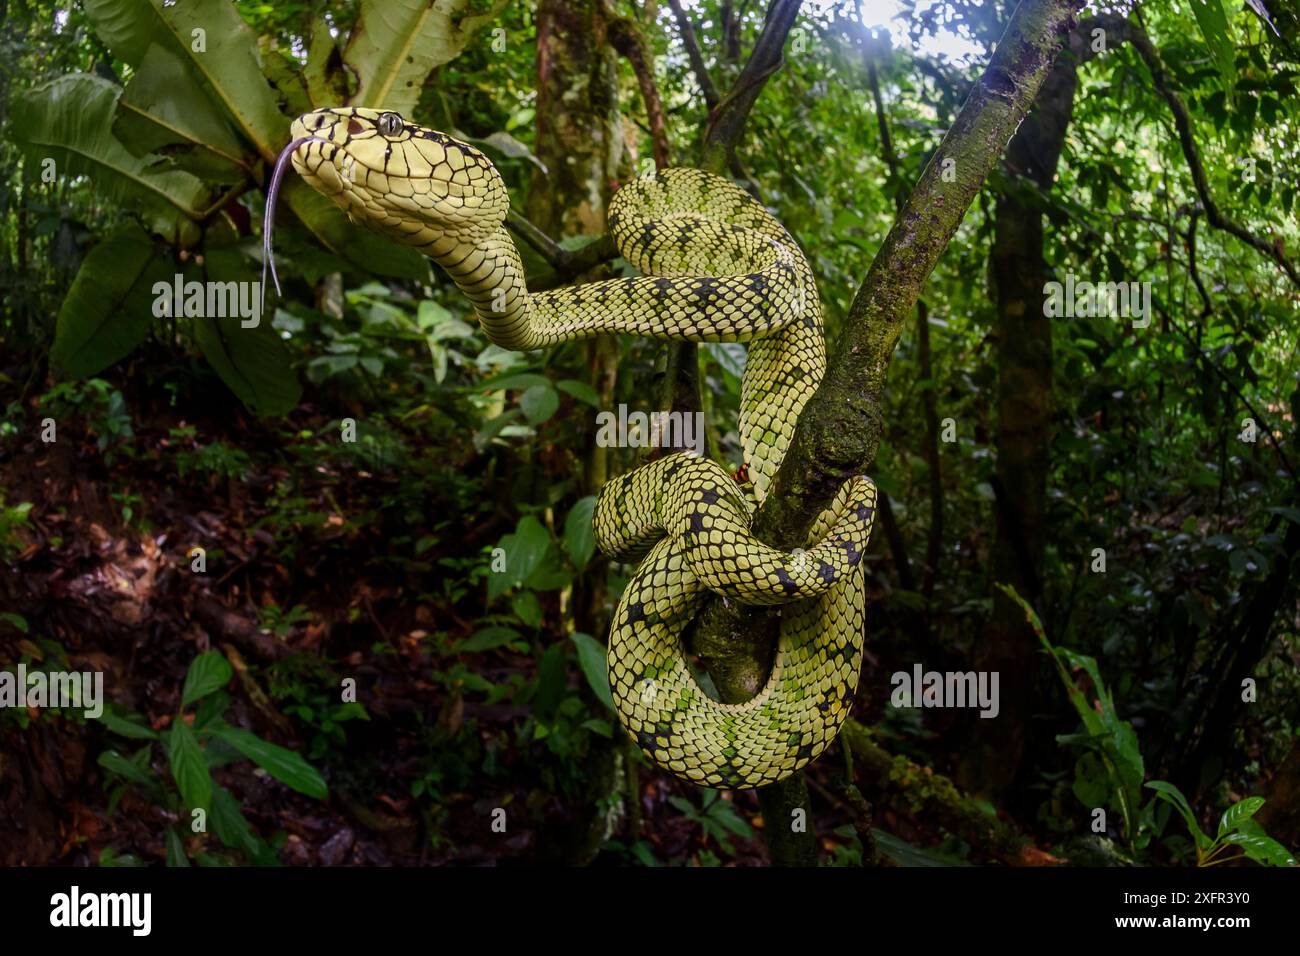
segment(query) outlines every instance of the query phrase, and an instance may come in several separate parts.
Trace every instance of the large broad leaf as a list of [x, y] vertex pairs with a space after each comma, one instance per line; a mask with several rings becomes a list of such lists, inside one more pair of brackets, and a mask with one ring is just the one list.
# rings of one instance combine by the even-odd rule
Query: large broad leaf
[[216, 736], [227, 743], [244, 756], [252, 760], [276, 779], [299, 792], [318, 799], [325, 799], [328, 791], [324, 779], [298, 753], [265, 741], [246, 731], [231, 727], [222, 727], [213, 732]]
[[268, 160], [274, 159], [287, 134], [288, 118], [281, 113], [275, 94], [263, 74], [257, 38], [229, 0], [186, 0], [180, 4], [169, 0], [85, 0], [83, 5], [99, 37], [115, 54], [136, 68], [142, 64], [151, 45], [159, 44], [180, 57], [245, 138]]
[[1295, 867], [1297, 863], [1293, 855], [1281, 843], [1266, 835], [1255, 833], [1233, 832], [1223, 838], [1224, 843], [1239, 846], [1247, 857], [1260, 864], [1285, 867]]
[[214, 195], [198, 178], [179, 171], [154, 171], [149, 168], [149, 159], [134, 156], [112, 135], [111, 128], [121, 88], [99, 77], [87, 74], [73, 74], [39, 85], [14, 97], [8, 125], [14, 140], [23, 146], [38, 175], [46, 159], [52, 159], [59, 177], [83, 174], [93, 179], [99, 197], [118, 201], [143, 213], [153, 229], [178, 244], [191, 244], [198, 236], [195, 221], [205, 215]]
[[504, 551], [505, 565], [504, 571], [494, 571], [488, 578], [488, 597], [490, 601], [523, 582], [539, 567], [551, 544], [550, 533], [534, 516], [520, 518], [515, 533], [503, 536], [498, 546]]
[[1220, 819], [1217, 835], [1220, 838], [1231, 831], [1241, 829], [1265, 803], [1264, 797], [1249, 797], [1234, 804], [1225, 811]]
[[255, 328], [241, 328], [238, 319], [201, 318], [195, 320], [195, 336], [204, 355], [224, 382], [246, 406], [262, 414], [283, 415], [295, 408], [301, 396], [301, 386], [292, 370], [290, 354], [267, 320]]
[[492, 8], [484, 13], [466, 14], [473, 0], [362, 0], [361, 11], [343, 58], [358, 75], [359, 86], [349, 105], [380, 108], [409, 114], [417, 103], [424, 81], [432, 70], [454, 59], [479, 29], [496, 18], [507, 0], [493, 0]]
[[161, 45], [153, 44], [149, 49], [121, 97], [113, 130], [120, 141], [136, 156], [156, 153], [165, 157], [171, 165], [209, 181], [238, 182], [249, 174], [249, 165], [244, 146], [229, 126], [209, 95], [194, 78], [178, 55]]
[[303, 70], [303, 75], [312, 104], [317, 107], [332, 107], [346, 101], [348, 93], [348, 74], [345, 68], [341, 50], [327, 23], [319, 18], [314, 22], [307, 62]]
[[872, 834], [880, 853], [888, 857], [900, 866], [911, 867], [946, 867], [971, 865], [964, 861], [940, 854], [934, 851], [916, 847], [882, 830], [873, 829]]
[[[271, 324], [270, 315], [262, 315], [256, 327], [244, 327], [240, 317], [202, 317], [193, 320], [195, 337], [205, 357], [230, 389], [250, 408], [262, 414], [283, 415], [296, 407], [301, 396], [301, 385], [293, 369], [290, 353]], [[239, 282], [243, 289], [252, 289], [255, 277], [249, 270], [248, 261], [233, 247], [208, 248], [206, 277], [209, 282]]]
[[154, 242], [138, 228], [132, 227], [113, 234], [94, 247], [84, 261], [60, 308], [51, 360], [71, 377], [90, 377], [127, 355], [147, 336], [152, 322], [151, 289], [154, 281], [163, 277], [168, 259], [159, 259]]

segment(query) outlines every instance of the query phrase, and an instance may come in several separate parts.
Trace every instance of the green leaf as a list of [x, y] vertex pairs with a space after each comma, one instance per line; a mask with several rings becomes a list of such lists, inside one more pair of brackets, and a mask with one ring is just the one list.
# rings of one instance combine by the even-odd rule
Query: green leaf
[[1225, 88], [1231, 90], [1236, 80], [1235, 61], [1235, 48], [1231, 37], [1227, 18], [1220, 0], [1190, 0], [1192, 10], [1201, 32], [1211, 52]]
[[599, 396], [593, 387], [586, 383], [575, 379], [566, 379], [558, 382], [556, 388], [595, 409], [600, 410], [601, 404]]
[[1096, 753], [1088, 752], [1081, 755], [1075, 763], [1075, 777], [1072, 787], [1073, 793], [1082, 805], [1090, 809], [1103, 806], [1108, 802], [1111, 791], [1110, 778], [1104, 764]]
[[1176, 808], [1183, 817], [1197, 847], [1202, 850], [1207, 849], [1214, 843], [1201, 829], [1197, 821], [1196, 816], [1182, 792], [1174, 785], [1164, 781], [1148, 781], [1145, 786], [1157, 792], [1157, 797], [1168, 802]]
[[106, 706], [100, 718], [110, 731], [125, 737], [135, 739], [159, 739], [159, 734], [145, 723], [143, 717], [137, 714], [119, 714], [112, 706]]
[[157, 781], [153, 775], [117, 751], [108, 749], [99, 755], [97, 762], [100, 766], [131, 782], [147, 789], [156, 788]]
[[496, 18], [507, 0], [495, 0], [487, 12], [471, 13], [471, 0], [442, 0], [433, 4], [425, 0], [361, 0], [359, 16], [342, 59], [358, 76], [359, 87], [348, 105], [390, 110], [409, 115], [414, 110], [426, 80], [431, 71], [455, 58], [479, 29]]
[[46, 160], [52, 160], [60, 180], [83, 174], [93, 179], [97, 196], [140, 211], [154, 230], [177, 244], [191, 245], [199, 235], [196, 221], [212, 203], [214, 194], [201, 180], [183, 171], [152, 171], [148, 160], [134, 156], [112, 135], [111, 128], [121, 88], [99, 76], [72, 73], [24, 91], [14, 96], [8, 118], [8, 132], [21, 147], [35, 170], [40, 171]]
[[588, 634], [577, 632], [569, 635], [577, 649], [580, 667], [591, 688], [598, 698], [611, 710], [615, 709], [609, 682], [606, 647]]
[[519, 591], [511, 600], [511, 608], [524, 624], [533, 628], [540, 627], [543, 618], [541, 606], [535, 593], [528, 591]]
[[101, 40], [119, 57], [137, 69], [143, 65], [150, 45], [158, 44], [177, 57], [244, 138], [267, 160], [273, 159], [286, 139], [289, 119], [280, 112], [276, 94], [263, 74], [258, 38], [229, 0], [186, 0], [181, 4], [168, 0], [84, 0], [85, 10]]
[[105, 847], [101, 852], [99, 858], [99, 866], [106, 868], [143, 868], [145, 863], [133, 854], [119, 854], [113, 847]]
[[209, 817], [212, 830], [227, 847], [241, 851], [248, 859], [261, 865], [276, 865], [278, 861], [273, 850], [251, 829], [238, 804], [226, 788], [218, 785], [213, 789], [212, 807]]
[[521, 518], [513, 534], [504, 536], [499, 543], [505, 554], [505, 571], [490, 573], [488, 583], [488, 595], [490, 600], [521, 583], [538, 568], [551, 544], [550, 534], [543, 525], [530, 515]]
[[303, 70], [303, 76], [312, 106], [319, 108], [332, 106], [344, 101], [347, 95], [348, 78], [339, 47], [335, 39], [331, 34], [328, 23], [318, 16], [313, 22], [307, 62]]
[[1222, 843], [1239, 846], [1248, 858], [1265, 865], [1292, 867], [1297, 865], [1296, 859], [1282, 844], [1270, 837], [1251, 833], [1233, 832], [1223, 837]]
[[543, 375], [532, 373], [510, 373], [489, 379], [470, 387], [470, 391], [526, 389], [539, 386], [551, 386], [551, 380]]
[[484, 138], [470, 136], [457, 130], [454, 135], [466, 142], [481, 147], [488, 147], [484, 151], [491, 155], [494, 151], [505, 157], [525, 159], [533, 164], [544, 174], [549, 174], [547, 167], [527, 146], [505, 131], [497, 131]]
[[564, 542], [567, 553], [578, 569], [584, 568], [594, 553], [596, 549], [592, 517], [597, 500], [595, 496], [587, 496], [575, 503], [566, 517], [564, 528]]
[[1254, 815], [1263, 805], [1265, 801], [1263, 797], [1250, 797], [1235, 803], [1224, 812], [1220, 820], [1217, 834], [1218, 838], [1224, 837], [1228, 832], [1240, 829], [1244, 822], [1251, 819]]
[[245, 146], [233, 132], [213, 100], [195, 79], [178, 54], [162, 45], [152, 44], [120, 98], [112, 132], [136, 157], [156, 153], [166, 157], [171, 167], [191, 173], [207, 181], [236, 183], [249, 174], [250, 158], [245, 155]]
[[316, 799], [326, 799], [329, 790], [322, 776], [297, 753], [270, 743], [242, 729], [230, 727], [222, 727], [213, 731], [214, 735], [227, 743], [245, 757], [252, 760], [273, 777], [295, 790]]
[[941, 855], [933, 851], [916, 847], [882, 830], [873, 829], [872, 834], [880, 851], [901, 866], [910, 867], [929, 867], [970, 866], [966, 862]]
[[559, 396], [549, 382], [545, 385], [536, 385], [525, 390], [520, 399], [520, 404], [526, 419], [533, 426], [540, 425], [554, 415], [559, 406]]
[[[262, 415], [283, 415], [295, 408], [301, 397], [301, 385], [293, 370], [291, 357], [285, 344], [266, 316], [260, 316], [256, 327], [244, 327], [239, 317], [209, 317], [193, 319], [196, 339], [205, 356], [224, 382], [246, 406]], [[205, 278], [214, 282], [254, 282], [257, 276], [235, 247], [215, 246], [208, 249]]]
[[532, 702], [533, 713], [539, 721], [548, 722], [552, 719], [558, 706], [565, 695], [567, 679], [567, 665], [564, 644], [557, 643], [549, 646], [543, 654], [538, 666], [537, 689]]
[[1300, 525], [1300, 508], [1288, 507], [1270, 507], [1268, 510], [1272, 513], [1277, 514], [1289, 521]]
[[191, 664], [184, 683], [181, 705], [182, 709], [224, 686], [230, 679], [233, 672], [230, 664], [220, 651], [210, 651], [197, 656]]
[[296, 408], [301, 396], [301, 386], [293, 372], [290, 356], [283, 342], [267, 322], [255, 328], [241, 328], [239, 319], [194, 319], [195, 336], [204, 356], [235, 395], [254, 412], [270, 415], [284, 415]]
[[712, 807], [709, 817], [734, 835], [744, 838], [751, 838], [754, 834], [753, 829], [749, 823], [741, 817], [730, 804], [724, 801], [719, 801]]
[[200, 808], [207, 810], [210, 804], [213, 783], [203, 751], [189, 726], [178, 716], [173, 723], [168, 737], [169, 757], [172, 774], [186, 806], [191, 809]]
[[501, 626], [493, 626], [481, 629], [459, 644], [456, 648], [457, 652], [478, 652], [493, 649], [508, 644], [521, 638], [519, 632], [512, 628]]
[[115, 232], [95, 246], [86, 257], [60, 307], [50, 358], [68, 375], [75, 378], [91, 377], [129, 354], [147, 337], [152, 323], [153, 281], [171, 281], [161, 264], [171, 261], [169, 257], [160, 257], [152, 240], [139, 227], [131, 226]]
[[183, 840], [174, 828], [168, 827], [166, 831], [166, 843], [167, 855], [166, 866], [171, 867], [189, 867], [190, 863], [186, 853]]

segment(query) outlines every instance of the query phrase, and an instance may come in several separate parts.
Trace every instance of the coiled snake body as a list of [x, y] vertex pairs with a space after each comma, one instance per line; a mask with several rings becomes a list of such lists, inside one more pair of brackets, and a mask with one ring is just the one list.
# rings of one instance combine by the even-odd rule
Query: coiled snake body
[[[865, 582], [860, 561], [872, 528], [876, 490], [864, 476], [848, 479], [812, 528], [808, 548], [786, 553], [767, 546], [750, 534], [749, 523], [787, 449], [800, 411], [820, 382], [826, 364], [820, 305], [811, 269], [790, 235], [755, 199], [723, 179], [694, 169], [672, 169], [634, 180], [616, 192], [608, 212], [609, 229], [624, 257], [645, 275], [529, 293], [519, 255], [504, 225], [509, 203], [503, 179], [481, 151], [444, 134], [408, 123], [395, 113], [346, 108], [314, 111], [299, 118], [273, 178], [265, 231], [268, 263], [271, 210], [286, 163], [359, 222], [436, 260], [472, 302], [488, 338], [505, 349], [529, 350], [609, 332], [678, 341], [750, 343], [741, 394], [739, 433], [754, 492], [748, 497], [720, 464], [688, 453], [668, 455], [605, 484], [593, 515], [597, 545], [614, 559], [641, 559], [615, 610], [607, 649], [612, 696], [623, 724], [650, 759], [688, 781], [707, 786], [738, 789], [773, 784], [816, 758], [834, 738], [850, 709], [862, 660]], [[681, 638], [710, 591], [749, 605], [780, 605], [780, 638], [770, 680], [744, 703], [723, 704], [705, 694], [689, 668]]]

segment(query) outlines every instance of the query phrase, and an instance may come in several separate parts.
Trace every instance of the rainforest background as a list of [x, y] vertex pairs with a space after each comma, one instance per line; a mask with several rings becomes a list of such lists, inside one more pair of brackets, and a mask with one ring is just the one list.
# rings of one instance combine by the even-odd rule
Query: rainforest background
[[[1279, 0], [1171, 0], [1083, 7], [1010, 143], [968, 144], [955, 161], [990, 169], [931, 275], [867, 275], [962, 106], [978, 105], [984, 70], [1016, 4], [957, 0], [839, 3], [592, 0], [379, 0], [261, 3], [238, 0], [84, 0], [76, 5], [6, 0], [0, 6], [0, 666], [103, 672], [109, 706], [100, 720], [73, 709], [0, 708], [0, 864], [256, 864], [935, 865], [1290, 865], [1300, 838], [1300, 496], [1297, 226], [1300, 18]], [[764, 201], [799, 240], [819, 277], [831, 346], [863, 320], [853, 301], [866, 282], [920, 293], [886, 352], [875, 445], [861, 465], [884, 493], [868, 563], [867, 653], [852, 719], [835, 746], [775, 801], [690, 787], [648, 765], [615, 722], [604, 674], [604, 633], [628, 570], [595, 554], [589, 515], [601, 484], [638, 463], [639, 451], [596, 445], [598, 410], [702, 408], [713, 455], [733, 467], [743, 345], [682, 349], [613, 336], [523, 355], [489, 345], [463, 296], [420, 256], [359, 230], [292, 176], [281, 201], [275, 241], [283, 290], [254, 329], [232, 320], [155, 314], [152, 285], [161, 278], [258, 281], [268, 171], [298, 113], [346, 103], [381, 106], [480, 146], [505, 176], [535, 289], [628, 272], [604, 236], [604, 211], [618, 184], [668, 164], [723, 170]], [[894, 706], [892, 674], [924, 670], [998, 672], [1000, 713]], [[1147, 316], [1048, 315], [1048, 282], [1131, 282], [1151, 296]], [[738, 664], [704, 642], [696, 663], [722, 696]]]

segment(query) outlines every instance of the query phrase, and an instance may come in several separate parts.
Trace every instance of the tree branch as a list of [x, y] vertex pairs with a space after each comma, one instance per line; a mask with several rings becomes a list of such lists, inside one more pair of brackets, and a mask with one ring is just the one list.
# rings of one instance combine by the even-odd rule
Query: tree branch
[[857, 474], [873, 460], [881, 437], [883, 391], [887, 370], [904, 323], [916, 304], [924, 284], [963, 219], [965, 213], [1034, 100], [1083, 0], [1023, 0], [1009, 23], [993, 57], [903, 207], [856, 294], [825, 379], [803, 411], [791, 448], [757, 517], [755, 532], [774, 545], [794, 547], [805, 542], [808, 528], [845, 479]]
[[697, 82], [700, 87], [707, 109], [711, 113], [717, 108], [719, 97], [715, 86], [706, 64], [692, 23], [682, 7], [680, 0], [669, 0], [677, 23], [680, 35]]
[[[941, 464], [939, 456], [939, 430], [929, 328], [929, 310], [925, 301], [919, 298], [917, 310], [917, 345], [922, 378], [928, 383], [921, 394], [926, 430], [926, 452], [930, 501], [930, 526], [927, 534], [926, 569], [922, 592], [927, 600], [933, 597], [943, 536], [943, 499]], [[904, 203], [902, 175], [881, 94], [874, 46], [877, 42], [874, 36], [865, 39], [863, 53], [876, 115], [882, 154], [889, 171], [889, 185], [894, 194], [896, 208], [901, 213]], [[899, 563], [899, 580], [905, 589], [914, 591], [914, 585], [906, 583], [911, 576], [904, 540], [900, 531], [896, 527], [890, 543]], [[891, 516], [890, 509], [882, 507], [882, 518]], [[888, 505], [888, 494], [881, 497], [882, 504]], [[905, 576], [901, 573], [906, 567], [909, 573]]]
[[799, 11], [801, 0], [774, 0], [748, 61], [730, 91], [711, 111], [702, 149], [702, 167], [716, 171], [732, 166], [736, 147], [748, 117], [766, 82], [782, 66], [784, 44]]
[[667, 137], [665, 116], [661, 97], [654, 79], [653, 60], [639, 26], [631, 17], [611, 16], [607, 24], [607, 35], [611, 44], [617, 52], [629, 61], [636, 76], [646, 111], [656, 168], [666, 168], [671, 164]]
[[899, 755], [892, 755], [877, 744], [870, 729], [850, 719], [841, 731], [845, 746], [857, 759], [872, 792], [888, 798], [897, 805], [919, 808], [915, 811], [984, 850], [1000, 862], [1024, 866], [1043, 866], [1058, 865], [1065, 862], [1037, 848], [1013, 826], [982, 809], [968, 796], [960, 792], [950, 779]]
[[607, 233], [575, 250], [565, 249], [520, 213], [510, 209], [507, 215], [506, 225], [545, 259], [555, 271], [555, 275], [543, 278], [535, 282], [530, 281], [530, 288], [542, 290], [562, 284], [604, 263], [617, 258], [620, 254], [612, 239]]

